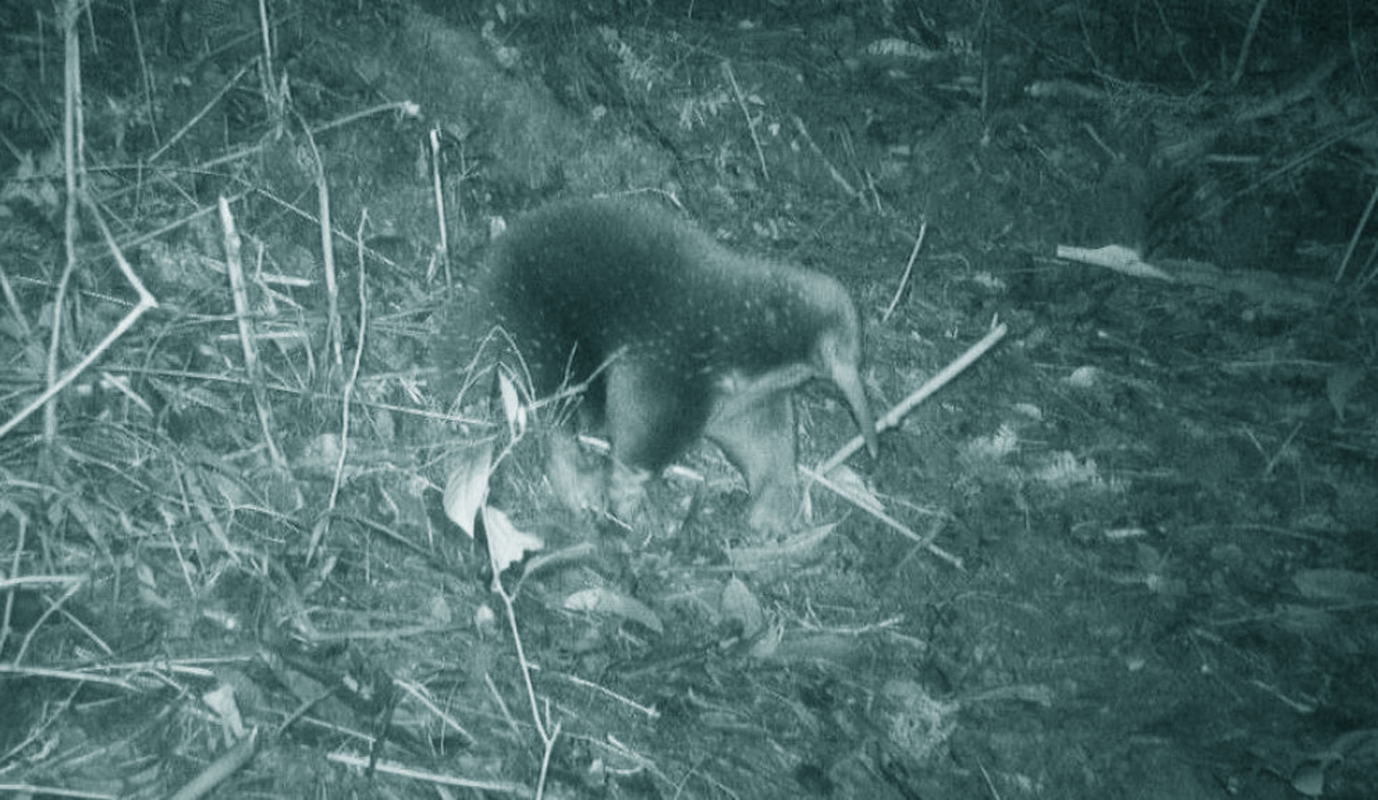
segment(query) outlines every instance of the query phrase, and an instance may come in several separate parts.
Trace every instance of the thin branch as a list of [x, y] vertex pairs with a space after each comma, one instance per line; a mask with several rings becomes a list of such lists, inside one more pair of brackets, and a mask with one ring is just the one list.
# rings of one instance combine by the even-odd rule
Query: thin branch
[[924, 221], [917, 236], [900, 282], [890, 303], [882, 316], [882, 323], [887, 322], [895, 310], [909, 282], [917, 255], [926, 236], [927, 222]]
[[725, 76], [730, 82], [738, 105], [745, 118], [751, 138], [755, 147], [764, 181], [769, 181], [768, 170], [762, 146], [756, 130], [756, 125], [747, 106], [742, 92], [737, 82], [733, 71], [729, 62], [723, 61], [722, 68]]
[[[963, 371], [1000, 340], [1007, 333], [1007, 326], [1001, 322], [977, 343], [931, 378], [922, 386], [876, 421], [877, 433], [896, 427], [910, 411]], [[861, 435], [857, 435], [839, 449], [836, 453], [817, 468], [817, 472], [825, 475], [863, 447], [865, 441]]]

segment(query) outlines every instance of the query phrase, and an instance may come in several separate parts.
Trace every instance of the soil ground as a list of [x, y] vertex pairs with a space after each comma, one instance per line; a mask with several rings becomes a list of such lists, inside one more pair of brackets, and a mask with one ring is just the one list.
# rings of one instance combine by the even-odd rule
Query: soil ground
[[[44, 3], [0, 9], [0, 249], [5, 309], [0, 320], [0, 792], [32, 797], [213, 797], [1008, 798], [1372, 798], [1378, 790], [1378, 322], [1371, 195], [1378, 156], [1378, 15], [1357, 5], [1340, 15], [1245, 2], [970, 4], [934, 12], [900, 1], [579, 3], [269, 2], [266, 29], [253, 3], [94, 3], [66, 24]], [[466, 325], [474, 276], [496, 224], [558, 197], [639, 194], [683, 211], [731, 249], [825, 271], [846, 284], [864, 321], [866, 389], [878, 414], [899, 403], [999, 324], [1007, 331], [996, 345], [883, 434], [877, 460], [860, 453], [809, 490], [811, 521], [787, 539], [764, 539], [745, 526], [746, 487], [718, 452], [703, 444], [653, 488], [660, 527], [630, 531], [599, 513], [567, 511], [542, 468], [564, 405], [505, 403]], [[856, 433], [845, 403], [826, 384], [797, 391], [802, 465], [813, 467]], [[24, 409], [69, 369], [47, 410]], [[82, 133], [80, 161], [63, 153], [64, 130]], [[605, 468], [592, 445], [575, 460]]]

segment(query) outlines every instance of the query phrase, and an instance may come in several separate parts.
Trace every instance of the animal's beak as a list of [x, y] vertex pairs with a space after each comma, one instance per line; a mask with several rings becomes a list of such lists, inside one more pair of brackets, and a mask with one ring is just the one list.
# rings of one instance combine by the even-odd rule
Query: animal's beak
[[854, 365], [834, 360], [829, 365], [830, 377], [843, 394], [851, 408], [869, 453], [874, 459], [878, 454], [878, 442], [875, 425], [863, 387], [858, 368]]

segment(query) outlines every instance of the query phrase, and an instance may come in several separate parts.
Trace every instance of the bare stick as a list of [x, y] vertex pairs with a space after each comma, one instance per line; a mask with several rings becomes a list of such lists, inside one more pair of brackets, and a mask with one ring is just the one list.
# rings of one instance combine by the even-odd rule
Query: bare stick
[[258, 8], [263, 56], [262, 68], [260, 73], [264, 98], [268, 105], [268, 115], [279, 127], [282, 123], [283, 99], [278, 91], [274, 77], [270, 31], [266, 4], [266, 0], [258, 0]]
[[256, 752], [258, 728], [254, 728], [242, 739], [211, 764], [195, 778], [171, 796], [170, 800], [197, 800], [213, 790], [249, 761]]
[[1190, 77], [1193, 83], [1197, 82], [1196, 72], [1187, 58], [1181, 43], [1183, 38], [1172, 28], [1161, 0], [1153, 0], [1159, 21], [1165, 32], [1167, 39], [1176, 43], [1176, 54]]
[[[135, 0], [128, 0], [130, 24], [137, 55], [139, 60], [144, 87], [145, 101], [151, 109], [155, 100], [155, 91], [152, 74], [149, 69], [142, 43], [141, 32], [135, 7]], [[157, 127], [156, 114], [148, 114], [148, 123], [155, 145], [158, 141], [159, 137]]]
[[19, 330], [20, 335], [16, 338], [23, 340], [28, 338], [31, 334], [30, 329], [24, 310], [20, 305], [17, 296], [14, 292], [3, 265], [0, 263], [0, 291], [4, 296], [12, 318]]
[[87, 193], [83, 193], [82, 199], [93, 219], [123, 276], [136, 293], [139, 299], [136, 308], [142, 307], [146, 310], [159, 306], [156, 299], [146, 288], [122, 252], [98, 207]]
[[82, 196], [124, 276], [139, 296], [138, 303], [94, 348], [66, 373], [50, 384], [44, 392], [0, 427], [0, 438], [10, 431], [69, 385], [90, 366], [148, 310], [157, 307], [158, 303], [141, 282], [123, 255], [94, 203]]
[[912, 267], [926, 235], [927, 223], [925, 219], [916, 238], [907, 263], [900, 283], [889, 305], [882, 316], [882, 323], [887, 322], [897, 306], [907, 286], [912, 273]]
[[1368, 257], [1361, 271], [1361, 275], [1357, 280], [1353, 296], [1357, 297], [1367, 290], [1368, 286], [1378, 277], [1378, 242], [1371, 249]]
[[[450, 786], [476, 789], [481, 791], [515, 795], [528, 795], [527, 788], [519, 784], [499, 781], [470, 779], [417, 770], [392, 762], [379, 760], [376, 765], [376, 772], [432, 783], [438, 786]], [[369, 766], [369, 759], [347, 753], [330, 753], [326, 757], [329, 761], [363, 770]]]
[[1374, 190], [1355, 228], [1333, 281], [1337, 286], [1342, 279], [1347, 267], [1360, 240], [1362, 234], [1378, 203], [1378, 184], [1375, 184]]
[[796, 128], [814, 153], [826, 166], [833, 180], [840, 185], [849, 197], [859, 197], [858, 193], [838, 170], [832, 164], [812, 138], [800, 117], [796, 115], [792, 117]]
[[361, 368], [362, 356], [365, 345], [368, 321], [367, 310], [366, 264], [363, 251], [363, 231], [368, 219], [366, 207], [361, 215], [357, 236], [359, 243], [357, 255], [359, 274], [358, 278], [359, 326], [356, 348], [350, 374], [343, 388], [341, 407], [341, 441], [340, 454], [328, 507], [333, 511], [335, 507], [340, 487], [342, 483], [350, 429], [352, 398]]
[[965, 569], [963, 560], [932, 543], [933, 536], [920, 536], [902, 523], [867, 503], [857, 501], [845, 487], [830, 480], [821, 470], [817, 471], [801, 468], [809, 479], [818, 483], [882, 523], [922, 546], [930, 553], [959, 569]]
[[[78, 194], [79, 184], [84, 185], [83, 125], [80, 72], [80, 41], [77, 25], [81, 5], [79, 0], [67, 0], [63, 8], [65, 55], [64, 76], [64, 166], [66, 197], [64, 234], [65, 264], [54, 298], [51, 332], [45, 379], [50, 393], [58, 380], [58, 363], [67, 290], [76, 267], [76, 246]], [[47, 404], [44, 415], [44, 439], [50, 443], [55, 440], [57, 429], [56, 404]]]
[[543, 796], [550, 758], [561, 730], [561, 723], [557, 721], [552, 729], [548, 729], [549, 720], [542, 716], [531, 676], [532, 668], [526, 658], [517, 622], [513, 597], [506, 590], [501, 581], [501, 566], [497, 560], [490, 533], [488, 552], [493, 573], [492, 588], [500, 597], [504, 605], [525, 686], [530, 704], [534, 724], [543, 744], [542, 768], [535, 794], [536, 800], [540, 800]]
[[520, 735], [520, 729], [511, 714], [505, 701], [498, 690], [490, 675], [485, 671], [484, 678], [487, 686], [494, 699], [497, 704], [502, 715], [507, 722], [510, 728], [514, 734]]
[[54, 614], [59, 612], [62, 606], [84, 586], [85, 580], [71, 583], [61, 597], [55, 602], [50, 602], [48, 607], [33, 624], [23, 639], [21, 644], [11, 663], [14, 667], [19, 667], [30, 645], [33, 638], [39, 631], [47, 619]]
[[1235, 67], [1230, 79], [1231, 86], [1237, 85], [1240, 79], [1251, 48], [1252, 43], [1268, 0], [1258, 0], [1250, 19]]
[[404, 116], [415, 118], [420, 115], [420, 106], [412, 101], [395, 101], [355, 112], [317, 126], [311, 129], [311, 133], [320, 134], [337, 127], [345, 125], [374, 114], [392, 111], [399, 111]]
[[745, 99], [735, 78], [730, 62], [724, 61], [722, 67], [725, 76], [731, 84], [735, 98], [746, 120], [749, 132], [757, 153], [764, 180], [769, 181], [769, 176], [763, 149], [758, 136], [755, 123], [746, 104]]
[[422, 686], [412, 680], [394, 680], [394, 685], [406, 692], [423, 705], [445, 723], [447, 727], [459, 733], [469, 746], [477, 745], [477, 739], [466, 730], [449, 713], [438, 707]]
[[[493, 587], [504, 603], [508, 620], [529, 700], [534, 723], [539, 734], [543, 741], [548, 740], [546, 729], [539, 710], [539, 706], [530, 674], [531, 670], [530, 665], [525, 656], [524, 649], [517, 622], [512, 598], [501, 584], [500, 574], [494, 574]], [[490, 561], [492, 551], [490, 546]]]
[[433, 189], [437, 216], [439, 237], [438, 252], [444, 268], [446, 287], [453, 287], [453, 280], [448, 253], [448, 241], [441, 166], [441, 151], [438, 129], [433, 127], [429, 134], [432, 168]]
[[273, 432], [275, 428], [272, 413], [272, 408], [267, 399], [258, 358], [257, 347], [250, 317], [251, 309], [249, 304], [240, 254], [241, 242], [227, 199], [223, 195], [217, 199], [225, 249], [227, 270], [229, 274], [238, 330], [251, 390], [264, 439], [269, 451], [272, 463], [276, 469], [285, 469], [285, 460], [275, 443]]
[[17, 675], [86, 683], [92, 683], [116, 687], [131, 693], [140, 693], [146, 690], [120, 678], [109, 677], [91, 672], [80, 670], [25, 666], [21, 667], [6, 662], [0, 664], [0, 675]]
[[545, 743], [545, 748], [543, 754], [540, 773], [536, 793], [536, 800], [542, 800], [550, 762], [555, 742], [559, 735], [562, 725], [562, 721], [557, 721], [549, 739]]
[[45, 28], [45, 15], [41, 8], [35, 7], [35, 19], [38, 37], [38, 61], [39, 85], [47, 85], [46, 54], [45, 44], [47, 40]]
[[[896, 426], [905, 416], [927, 398], [963, 371], [1000, 340], [1007, 333], [1007, 326], [1000, 322], [985, 337], [931, 378], [922, 386], [880, 418], [876, 424], [877, 434]], [[831, 457], [816, 469], [819, 474], [826, 474], [862, 448], [864, 444], [863, 436], [858, 435], [844, 445]]]
[[314, 529], [306, 557], [307, 563], [311, 563], [317, 547], [329, 527], [330, 512], [334, 511], [342, 484], [350, 437], [351, 410], [352, 398], [360, 370], [367, 326], [367, 311], [366, 274], [363, 243], [363, 231], [367, 223], [368, 216], [366, 207], [362, 213], [356, 234], [359, 277], [359, 334], [351, 370], [342, 391], [341, 410], [341, 431], [338, 457], [326, 514]]
[[[513, 599], [502, 586], [500, 574], [494, 570], [493, 587], [503, 601], [531, 707], [534, 724], [543, 744], [542, 767], [535, 795], [538, 800], [542, 799], [550, 759], [561, 729], [561, 723], [557, 721], [552, 730], [547, 734], [546, 721], [542, 718], [531, 678], [531, 668], [525, 656], [524, 649], [517, 624]], [[490, 546], [490, 560], [493, 552]]]
[[9, 572], [10, 580], [0, 580], [0, 584], [6, 587], [3, 611], [0, 611], [0, 653], [4, 652], [5, 645], [9, 635], [13, 610], [15, 582], [19, 577], [21, 558], [24, 552], [28, 521], [28, 517], [15, 504], [8, 513], [15, 517], [15, 525], [17, 529], [17, 536], [12, 561]]
[[590, 689], [603, 694], [652, 720], [660, 719], [661, 714], [654, 706], [649, 707], [628, 698], [602, 686], [591, 682], [571, 674], [560, 674], [559, 676], [578, 686]]
[[196, 125], [243, 76], [252, 65], [252, 61], [245, 65], [221, 88], [219, 92], [161, 147], [146, 159], [146, 163], [151, 164], [158, 159]]
[[1277, 449], [1275, 453], [1269, 460], [1264, 470], [1263, 474], [1266, 479], [1271, 477], [1276, 466], [1285, 455], [1289, 446], [1293, 440], [1299, 433], [1304, 425], [1304, 421], [1296, 424], [1291, 432]]
[[325, 274], [328, 304], [327, 338], [329, 351], [333, 356], [336, 373], [343, 373], [342, 345], [341, 341], [342, 331], [339, 309], [339, 291], [332, 244], [329, 193], [323, 161], [310, 130], [298, 114], [298, 119], [306, 133], [314, 157], [318, 195], [318, 211], [323, 263]]

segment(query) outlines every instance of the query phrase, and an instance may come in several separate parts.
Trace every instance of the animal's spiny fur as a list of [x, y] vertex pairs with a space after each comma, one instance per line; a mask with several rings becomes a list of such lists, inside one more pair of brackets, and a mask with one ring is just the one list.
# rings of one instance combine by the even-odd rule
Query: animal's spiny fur
[[645, 477], [658, 472], [702, 435], [716, 442], [747, 479], [753, 497], [752, 524], [775, 530], [787, 526], [796, 509], [794, 432], [790, 389], [813, 377], [829, 378], [842, 390], [874, 452], [874, 427], [860, 382], [861, 336], [855, 308], [840, 283], [819, 273], [732, 252], [692, 225], [655, 206], [622, 201], [580, 200], [547, 206], [522, 219], [496, 241], [481, 288], [497, 319], [518, 347], [538, 396], [591, 379], [584, 402], [590, 419], [606, 423], [615, 461], [609, 493], [616, 512], [631, 513], [639, 503]]

